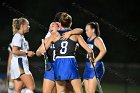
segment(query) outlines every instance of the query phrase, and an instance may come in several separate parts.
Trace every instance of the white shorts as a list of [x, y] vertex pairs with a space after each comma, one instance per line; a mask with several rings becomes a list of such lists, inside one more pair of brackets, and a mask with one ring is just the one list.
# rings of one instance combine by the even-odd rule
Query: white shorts
[[11, 70], [11, 79], [15, 79], [19, 78], [21, 74], [22, 74], [24, 73], [20, 73], [20, 68], [22, 68], [23, 69], [25, 74], [31, 74], [30, 69], [29, 71], [29, 66], [28, 59], [26, 58], [21, 58], [23, 57], [20, 58], [12, 57], [11, 62], [11, 68], [10, 66]]

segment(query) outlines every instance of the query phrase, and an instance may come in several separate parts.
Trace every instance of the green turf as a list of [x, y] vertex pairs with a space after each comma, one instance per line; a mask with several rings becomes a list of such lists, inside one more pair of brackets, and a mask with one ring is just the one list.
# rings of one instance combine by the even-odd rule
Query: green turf
[[123, 84], [113, 84], [106, 83], [102, 84], [102, 86], [104, 93], [140, 93], [140, 86], [128, 85], [127, 86]]
[[[101, 84], [102, 86], [103, 92], [106, 93], [140, 93], [140, 86], [128, 85], [127, 86], [123, 84], [119, 84], [109, 83], [103, 83]], [[42, 82], [38, 81], [36, 81], [36, 88], [41, 91], [42, 87]], [[84, 93], [85, 93], [85, 92], [84, 91]]]

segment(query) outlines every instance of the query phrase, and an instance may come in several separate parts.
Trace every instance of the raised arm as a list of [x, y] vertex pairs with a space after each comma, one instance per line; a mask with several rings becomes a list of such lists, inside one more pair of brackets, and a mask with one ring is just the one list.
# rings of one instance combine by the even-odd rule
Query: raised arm
[[[56, 32], [57, 32], [58, 28], [59, 30], [57, 23], [56, 22], [52, 22], [49, 27], [49, 30], [46, 36], [45, 37], [44, 43], [46, 46], [45, 42], [46, 44], [48, 42], [48, 38], [51, 36], [51, 32], [52, 34]], [[46, 51], [45, 47], [41, 44], [37, 50], [36, 53], [37, 56], [45, 55], [44, 54]]]
[[49, 38], [48, 36], [47, 42], [44, 42], [45, 46], [45, 49], [48, 50], [48, 49], [51, 45], [52, 41], [53, 43], [54, 36], [52, 34]]
[[[44, 55], [46, 52], [46, 51], [45, 47], [41, 44], [37, 50], [36, 53], [37, 57], [38, 56]], [[47, 43], [48, 38], [45, 38], [44, 43], [44, 45], [46, 41]]]
[[52, 42], [53, 38], [52, 39], [52, 35], [46, 39], [45, 38], [45, 42], [44, 40], [38, 49], [37, 48], [36, 55], [39, 56], [44, 55], [45, 52], [46, 54], [46, 52], [50, 46]]
[[70, 32], [70, 35], [81, 35], [83, 31], [84, 30], [80, 28], [76, 28], [74, 29], [68, 32]]
[[62, 40], [66, 40], [72, 35], [78, 35], [82, 34], [83, 30], [84, 29], [78, 28], [76, 28], [68, 32], [65, 32], [62, 36]]

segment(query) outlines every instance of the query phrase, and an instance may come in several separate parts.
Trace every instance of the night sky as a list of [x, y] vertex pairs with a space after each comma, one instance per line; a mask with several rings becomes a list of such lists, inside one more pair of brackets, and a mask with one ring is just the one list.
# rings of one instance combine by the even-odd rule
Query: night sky
[[[140, 10], [138, 0], [130, 0], [132, 1], [124, 0], [20, 0], [7, 0], [3, 1], [0, 1], [0, 55], [3, 61], [7, 59], [8, 52], [7, 49], [8, 45], [11, 41], [12, 37], [12, 19], [14, 18], [21, 17], [25, 17], [29, 20], [31, 28], [30, 29], [30, 33], [26, 34], [25, 36], [29, 42], [30, 48], [35, 51], [41, 43], [41, 39], [44, 38], [44, 37], [48, 30], [49, 25], [53, 20], [56, 13], [61, 11], [69, 13], [73, 18], [73, 23], [72, 28], [81, 27], [79, 28], [85, 29], [85, 26], [88, 22], [95, 21], [99, 22], [101, 34], [101, 36], [107, 48], [107, 53], [105, 57], [104, 58], [105, 62], [109, 62], [130, 63], [138, 63], [140, 59], [139, 54], [140, 50], [139, 41], [140, 31], [139, 33], [140, 22], [139, 24], [140, 18]], [[85, 39], [86, 41], [85, 31], [82, 35]]]

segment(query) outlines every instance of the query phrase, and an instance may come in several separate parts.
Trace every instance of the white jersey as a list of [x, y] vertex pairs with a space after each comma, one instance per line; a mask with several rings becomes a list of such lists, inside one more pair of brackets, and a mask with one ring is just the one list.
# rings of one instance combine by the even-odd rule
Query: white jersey
[[51, 33], [48, 31], [47, 35], [44, 37], [46, 38], [50, 37]]
[[[15, 79], [19, 78], [21, 74], [22, 74], [24, 73], [20, 73], [20, 68], [22, 68], [23, 69], [25, 74], [31, 74], [30, 70], [29, 69], [29, 65], [27, 55], [20, 56], [13, 54], [12, 53], [11, 66], [11, 79]], [[16, 33], [13, 38], [12, 41], [11, 45], [12, 47], [16, 46], [20, 48], [20, 51], [25, 51], [29, 50], [29, 46], [27, 41], [25, 40], [24, 36], [18, 33]]]

